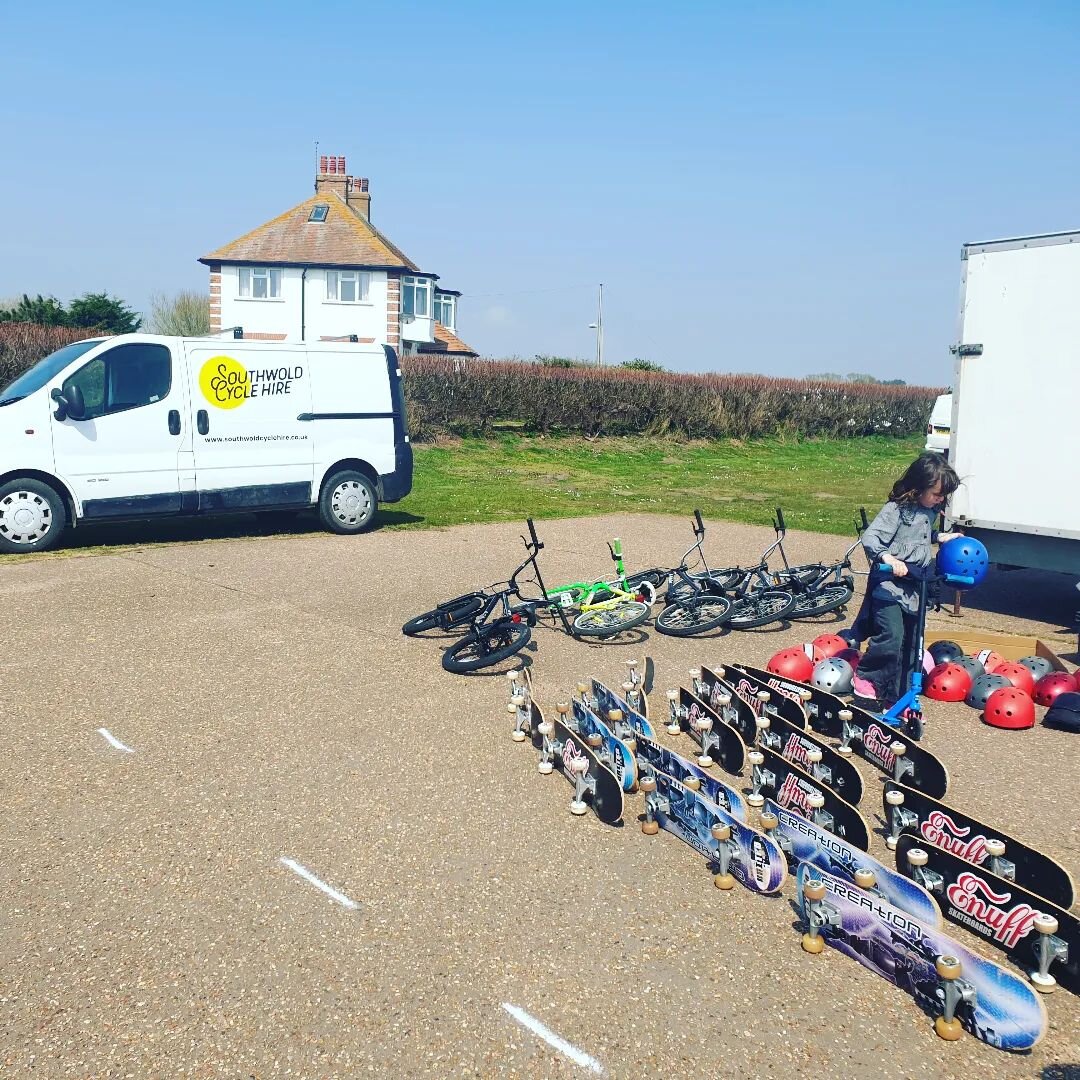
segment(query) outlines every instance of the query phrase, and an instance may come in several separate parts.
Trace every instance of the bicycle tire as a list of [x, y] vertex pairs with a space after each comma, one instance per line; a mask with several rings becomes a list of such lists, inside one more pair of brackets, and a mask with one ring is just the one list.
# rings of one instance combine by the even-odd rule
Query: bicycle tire
[[703, 596], [694, 600], [669, 604], [656, 619], [656, 628], [660, 633], [677, 637], [689, 637], [704, 633], [722, 626], [729, 620], [733, 607], [732, 600], [723, 596]]
[[402, 627], [402, 633], [408, 636], [415, 636], [429, 630], [438, 629], [448, 630], [457, 625], [463, 630], [467, 628], [467, 620], [482, 609], [483, 601], [479, 596], [474, 595], [459, 598], [408, 620]]
[[442, 667], [451, 673], [462, 674], [488, 667], [520, 651], [531, 640], [532, 630], [526, 622], [514, 622], [506, 619], [481, 626], [443, 652]]
[[751, 629], [783, 620], [795, 605], [795, 595], [788, 590], [774, 589], [764, 589], [735, 600], [729, 624], [734, 629]]
[[809, 594], [797, 595], [795, 604], [789, 614], [792, 619], [801, 619], [829, 613], [845, 607], [854, 594], [854, 583], [852, 579], [846, 578], [839, 582], [832, 582]]
[[586, 611], [579, 614], [572, 623], [573, 630], [576, 636], [607, 638], [642, 624], [649, 615], [649, 607], [645, 603], [634, 600], [625, 600], [608, 607]]

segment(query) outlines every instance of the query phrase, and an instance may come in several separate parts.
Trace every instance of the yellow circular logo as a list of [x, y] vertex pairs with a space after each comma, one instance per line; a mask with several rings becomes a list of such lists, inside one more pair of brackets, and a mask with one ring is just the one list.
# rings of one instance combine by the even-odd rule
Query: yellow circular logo
[[203, 364], [199, 376], [199, 385], [205, 399], [217, 407], [224, 409], [231, 409], [241, 406], [251, 395], [251, 385], [249, 375], [245, 367], [237, 360], [229, 356], [221, 355], [210, 358]]

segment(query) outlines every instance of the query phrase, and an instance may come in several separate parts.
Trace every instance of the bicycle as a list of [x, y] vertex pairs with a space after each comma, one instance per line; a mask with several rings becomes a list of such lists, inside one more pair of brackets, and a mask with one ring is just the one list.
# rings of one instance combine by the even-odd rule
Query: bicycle
[[[678, 567], [664, 572], [668, 582], [665, 607], [657, 618], [655, 624], [658, 631], [669, 636], [685, 637], [698, 635], [720, 627], [730, 619], [733, 603], [724, 593], [724, 585], [712, 575], [703, 551], [705, 528], [699, 510], [695, 509], [692, 527], [696, 542], [684, 554]], [[690, 559], [695, 552], [704, 569], [692, 574], [690, 570]]]

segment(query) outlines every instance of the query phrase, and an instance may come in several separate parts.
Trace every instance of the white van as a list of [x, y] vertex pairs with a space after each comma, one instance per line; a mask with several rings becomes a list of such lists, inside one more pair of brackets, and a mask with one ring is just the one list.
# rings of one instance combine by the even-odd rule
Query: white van
[[948, 458], [950, 445], [953, 405], [953, 396], [951, 392], [937, 396], [927, 425], [925, 450], [938, 452]]
[[79, 523], [316, 507], [325, 526], [338, 533], [357, 533], [371, 525], [378, 502], [397, 502], [411, 491], [413, 460], [407, 429], [401, 373], [395, 351], [388, 346], [333, 342], [302, 344], [133, 334], [76, 342], [47, 356], [0, 391], [0, 552], [30, 552], [55, 547], [66, 529]]

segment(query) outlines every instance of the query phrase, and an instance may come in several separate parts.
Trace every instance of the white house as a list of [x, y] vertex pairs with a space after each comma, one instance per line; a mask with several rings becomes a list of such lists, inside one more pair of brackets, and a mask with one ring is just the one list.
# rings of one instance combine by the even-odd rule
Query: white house
[[240, 326], [246, 339], [311, 341], [353, 338], [361, 342], [387, 344], [406, 354], [419, 352], [471, 356], [478, 355], [456, 336], [459, 292], [438, 286], [439, 275], [423, 271], [371, 224], [368, 178], [347, 176], [344, 156], [321, 156], [313, 196], [270, 221], [199, 259], [210, 271], [211, 331]]

